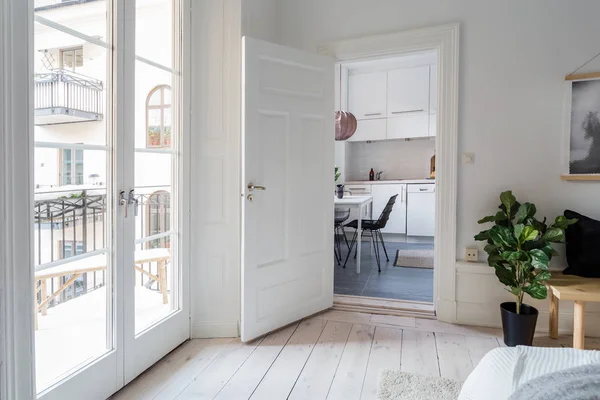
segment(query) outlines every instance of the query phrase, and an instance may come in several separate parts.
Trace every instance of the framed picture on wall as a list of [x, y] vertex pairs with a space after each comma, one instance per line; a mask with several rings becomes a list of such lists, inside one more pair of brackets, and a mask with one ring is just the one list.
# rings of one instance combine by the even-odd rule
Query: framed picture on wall
[[591, 74], [573, 75], [566, 77], [566, 103], [565, 126], [565, 173], [560, 177], [564, 180], [600, 180], [600, 72]]

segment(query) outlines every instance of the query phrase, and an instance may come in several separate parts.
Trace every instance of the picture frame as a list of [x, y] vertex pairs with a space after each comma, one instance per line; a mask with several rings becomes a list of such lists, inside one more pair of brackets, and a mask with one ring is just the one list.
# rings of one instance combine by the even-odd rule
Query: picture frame
[[583, 74], [565, 76], [565, 109], [564, 122], [563, 173], [560, 179], [568, 181], [600, 181], [600, 72]]

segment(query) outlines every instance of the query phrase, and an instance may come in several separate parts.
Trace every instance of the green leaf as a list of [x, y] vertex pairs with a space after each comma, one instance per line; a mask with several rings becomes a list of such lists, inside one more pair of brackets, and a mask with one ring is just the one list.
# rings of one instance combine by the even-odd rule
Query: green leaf
[[489, 244], [484, 247], [484, 251], [489, 254], [496, 254], [498, 251], [498, 247], [492, 244]]
[[546, 286], [540, 283], [536, 282], [532, 282], [530, 285], [524, 288], [524, 291], [532, 297], [532, 298], [537, 299], [545, 299], [547, 296], [547, 290]]
[[489, 234], [489, 230], [484, 230], [486, 231], [482, 231], [473, 237], [475, 238], [473, 239], [480, 241], [488, 241], [486, 240], [490, 239]]
[[500, 282], [506, 286], [510, 287], [515, 286], [514, 276], [511, 270], [508, 269], [504, 267], [500, 266], [501, 267], [495, 267], [495, 274], [498, 278]]
[[525, 226], [520, 237], [520, 242], [523, 243], [535, 240], [537, 237], [539, 233], [536, 229], [531, 226]]
[[573, 224], [577, 222], [579, 220], [575, 219], [568, 219], [564, 216], [560, 215], [555, 218], [555, 221], [552, 227], [563, 229], [563, 230], [568, 228], [568, 226]]
[[492, 266], [496, 266], [499, 263], [501, 263], [505, 261], [505, 259], [499, 254], [495, 253], [493, 254], [489, 254], [487, 261], [488, 261], [488, 265]]
[[516, 202], [516, 198], [515, 197], [512, 193], [513, 192], [509, 190], [501, 193], [500, 198], [502, 205], [504, 206], [509, 219], [511, 219], [512, 213], [512, 208]]
[[521, 223], [525, 221], [527, 219], [533, 217], [536, 213], [536, 208], [534, 204], [530, 203], [523, 203], [519, 208], [515, 215], [515, 217], [517, 221], [517, 223]]
[[525, 228], [525, 225], [523, 224], [517, 224], [515, 225], [514, 226], [514, 236], [520, 244], [521, 243], [522, 243], [521, 239], [522, 233]]
[[531, 264], [534, 268], [539, 269], [547, 270], [550, 259], [547, 254], [543, 251], [539, 249], [534, 249], [529, 252], [529, 254], [531, 257]]
[[478, 221], [479, 225], [480, 224], [491, 222], [496, 222], [509, 220], [506, 214], [502, 211], [498, 211], [495, 215], [491, 216], [487, 216]]
[[500, 247], [505, 250], [516, 249], [517, 243], [514, 237], [510, 228], [503, 226], [496, 225], [489, 230], [489, 237], [493, 242], [496, 246]]
[[546, 232], [543, 237], [543, 239], [549, 242], [560, 242], [564, 241], [564, 232], [562, 229], [558, 228], [551, 228], [546, 231]]
[[534, 279], [539, 282], [544, 282], [550, 279], [551, 277], [551, 273], [548, 271], [542, 270], [536, 275]]
[[528, 261], [527, 256], [525, 252], [521, 251], [504, 251], [501, 255], [504, 259], [510, 262], [517, 261]]

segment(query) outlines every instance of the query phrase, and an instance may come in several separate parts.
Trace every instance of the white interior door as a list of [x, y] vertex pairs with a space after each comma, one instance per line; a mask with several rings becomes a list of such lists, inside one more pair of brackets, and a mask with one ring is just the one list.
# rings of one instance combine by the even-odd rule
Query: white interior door
[[241, 336], [243, 341], [247, 341], [333, 305], [333, 230], [334, 106], [333, 60], [323, 57], [246, 37], [243, 40], [243, 93], [242, 250], [242, 299]]

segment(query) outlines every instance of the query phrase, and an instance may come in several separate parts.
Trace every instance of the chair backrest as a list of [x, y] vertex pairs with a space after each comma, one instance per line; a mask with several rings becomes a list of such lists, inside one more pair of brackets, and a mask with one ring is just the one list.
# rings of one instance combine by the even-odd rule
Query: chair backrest
[[350, 211], [352, 211], [348, 208], [335, 208], [335, 215], [334, 217], [335, 221], [334, 221], [336, 225], [340, 224], [348, 219], [350, 215]]
[[391, 196], [383, 210], [377, 222], [378, 229], [381, 229], [385, 227], [391, 213], [397, 197], [399, 195], [395, 194], [397, 195]]

